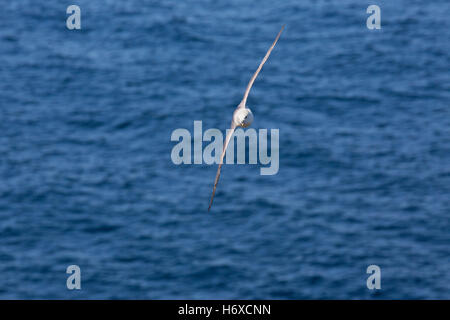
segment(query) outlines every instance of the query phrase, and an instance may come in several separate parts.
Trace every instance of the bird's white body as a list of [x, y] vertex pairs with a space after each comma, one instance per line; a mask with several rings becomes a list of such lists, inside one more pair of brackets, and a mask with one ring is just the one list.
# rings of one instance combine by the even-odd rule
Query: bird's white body
[[252, 113], [250, 109], [245, 107], [243, 108], [237, 108], [234, 113], [233, 116], [233, 121], [236, 126], [245, 128], [250, 126], [253, 121], [254, 118]]

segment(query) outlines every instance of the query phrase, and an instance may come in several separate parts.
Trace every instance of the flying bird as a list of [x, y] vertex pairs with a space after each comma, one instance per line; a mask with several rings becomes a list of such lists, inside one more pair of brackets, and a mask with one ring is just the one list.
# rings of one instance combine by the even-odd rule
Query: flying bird
[[236, 127], [241, 127], [245, 128], [251, 125], [253, 119], [253, 115], [250, 109], [246, 105], [247, 98], [251, 88], [254, 82], [260, 71], [270, 55], [278, 40], [285, 26], [283, 25], [271, 46], [262, 60], [259, 66], [256, 71], [253, 75], [249, 82], [245, 91], [243, 99], [234, 111], [230, 128], [226, 136], [224, 145], [215, 179], [212, 194], [209, 205], [208, 211], [210, 210], [212, 205], [216, 189], [220, 176], [221, 168], [223, 164], [223, 159], [225, 155], [227, 147], [233, 134]]

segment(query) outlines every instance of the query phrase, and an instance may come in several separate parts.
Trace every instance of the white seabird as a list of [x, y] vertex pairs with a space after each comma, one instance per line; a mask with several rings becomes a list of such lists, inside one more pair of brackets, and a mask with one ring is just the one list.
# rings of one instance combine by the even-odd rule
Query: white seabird
[[220, 176], [221, 168], [223, 164], [223, 159], [225, 155], [227, 147], [236, 127], [249, 127], [253, 120], [253, 115], [250, 109], [246, 105], [247, 98], [251, 88], [254, 82], [260, 71], [270, 55], [278, 40], [285, 26], [283, 25], [277, 36], [261, 62], [258, 68], [250, 80], [248, 84], [242, 100], [235, 110], [233, 114], [231, 125], [229, 130], [226, 136], [224, 145], [215, 179], [211, 198], [208, 210], [209, 211], [212, 205], [216, 189]]

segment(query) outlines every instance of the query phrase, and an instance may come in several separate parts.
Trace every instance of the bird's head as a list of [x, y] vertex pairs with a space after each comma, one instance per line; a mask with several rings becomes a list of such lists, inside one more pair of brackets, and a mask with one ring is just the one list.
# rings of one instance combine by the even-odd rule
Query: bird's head
[[250, 109], [245, 107], [246, 108], [241, 108], [237, 110], [236, 111], [233, 117], [234, 122], [237, 126], [245, 128], [250, 126], [253, 121], [253, 115]]

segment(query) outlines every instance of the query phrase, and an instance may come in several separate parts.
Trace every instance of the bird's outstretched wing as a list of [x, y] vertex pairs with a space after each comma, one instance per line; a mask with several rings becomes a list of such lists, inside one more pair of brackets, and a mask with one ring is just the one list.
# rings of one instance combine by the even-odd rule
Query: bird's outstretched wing
[[258, 68], [250, 80], [245, 91], [243, 99], [239, 105], [239, 108], [244, 108], [251, 88], [253, 84], [264, 64], [267, 60], [269, 57], [279, 38], [281, 34], [285, 27], [285, 25], [283, 25], [277, 36], [271, 46], [268, 50], [265, 56], [261, 62]]
[[215, 179], [214, 184], [213, 190], [208, 209], [209, 212], [211, 207], [212, 206], [213, 200], [218, 182], [220, 177], [221, 167], [223, 163], [223, 159], [225, 155], [227, 147], [235, 130], [236, 126], [233, 121], [232, 121], [230, 129], [227, 134], [223, 148], [222, 154], [221, 155], [219, 164]]

